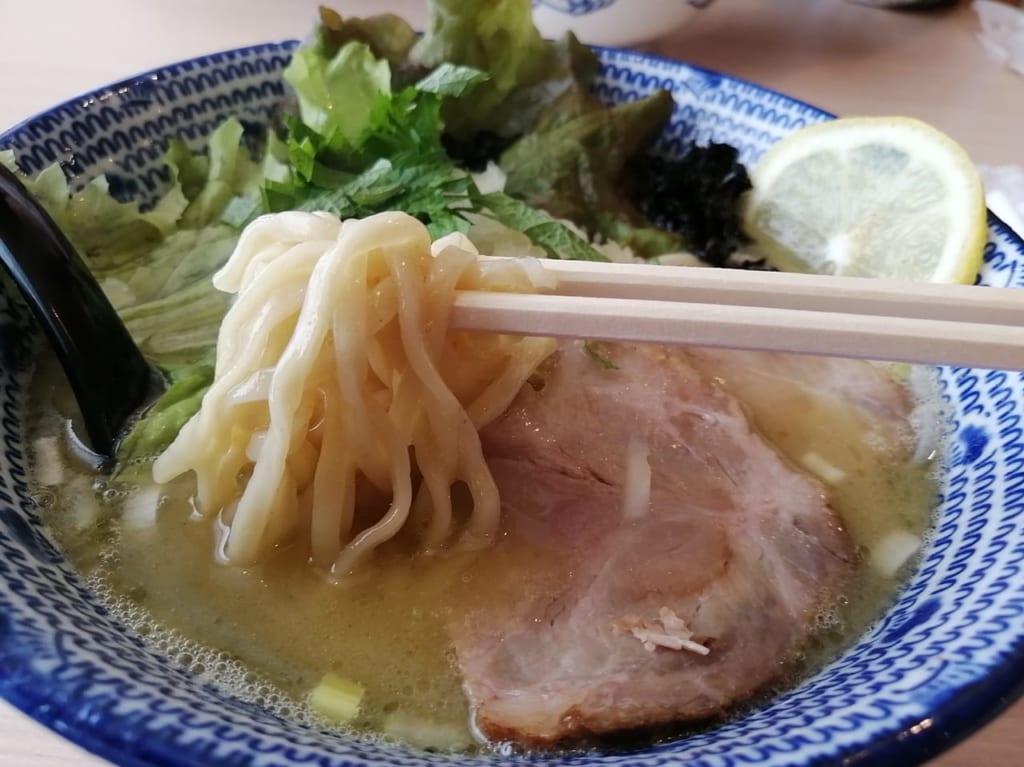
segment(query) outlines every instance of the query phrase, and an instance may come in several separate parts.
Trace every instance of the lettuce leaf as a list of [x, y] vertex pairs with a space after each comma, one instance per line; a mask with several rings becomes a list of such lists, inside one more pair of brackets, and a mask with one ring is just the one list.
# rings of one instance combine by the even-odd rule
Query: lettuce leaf
[[659, 91], [646, 98], [607, 108], [590, 99], [571, 92], [552, 103], [540, 119], [536, 130], [522, 138], [501, 155], [500, 166], [507, 176], [505, 192], [549, 213], [556, 218], [570, 220], [585, 229], [591, 237], [612, 240], [631, 247], [640, 255], [651, 256], [679, 248], [682, 241], [678, 236], [659, 230], [634, 207], [626, 195], [626, 178], [631, 165], [660, 133], [670, 117], [674, 102], [669, 92]]
[[[164, 157], [171, 175], [169, 188], [149, 211], [142, 211], [136, 203], [121, 203], [110, 194], [107, 179], [101, 175], [73, 193], [61, 167], [56, 163], [24, 182], [68, 236], [91, 269], [148, 361], [161, 371], [171, 386], [140, 419], [118, 447], [118, 467], [138, 466], [164, 449], [187, 419], [198, 409], [202, 393], [212, 380], [215, 342], [231, 297], [212, 288], [211, 276], [229, 257], [237, 241], [238, 231], [219, 222], [227, 207], [237, 200], [256, 196], [263, 173], [260, 165], [250, 157], [243, 141], [243, 127], [238, 120], [228, 119], [211, 133], [206, 153], [192, 153], [183, 141], [172, 140]], [[0, 161], [14, 166], [13, 153], [2, 153]]]
[[364, 18], [344, 18], [334, 10], [321, 6], [319, 10], [320, 22], [314, 34], [315, 46], [323, 57], [330, 59], [348, 42], [355, 41], [363, 43], [368, 46], [376, 58], [387, 60], [394, 74], [408, 65], [409, 54], [418, 38], [414, 29], [402, 18], [393, 14], [382, 14]]
[[[131, 259], [162, 239], [162, 230], [145, 214], [141, 213], [137, 204], [121, 203], [110, 195], [108, 180], [103, 176], [97, 177], [75, 193], [71, 193], [67, 178], [59, 164], [54, 164], [44, 169], [35, 178], [19, 177], [27, 189], [43, 206], [80, 253], [92, 266]], [[21, 173], [13, 159], [13, 153], [5, 153], [5, 164], [16, 172]]]
[[302, 122], [311, 130], [332, 140], [330, 144], [357, 144], [367, 131], [378, 96], [390, 94], [390, 68], [386, 60], [376, 58], [368, 45], [358, 42], [351, 42], [341, 47], [333, 57], [327, 59], [317, 46], [300, 47], [296, 50], [290, 63], [284, 72], [284, 77], [297, 94]]
[[544, 79], [550, 44], [542, 38], [532, 21], [530, 0], [491, 0], [487, 2], [467, 2], [463, 0], [429, 0], [429, 19], [427, 32], [412, 50], [412, 58], [431, 69], [445, 62], [465, 65], [490, 73], [492, 77], [489, 88], [478, 96], [486, 103], [504, 96], [525, 82], [536, 82]]
[[578, 87], [588, 88], [599, 67], [596, 55], [570, 35], [556, 44], [543, 39], [533, 23], [530, 0], [492, 0], [488, 2], [466, 2], [462, 0], [430, 0], [428, 31], [412, 50], [410, 57], [414, 63], [431, 69], [447, 62], [470, 67], [488, 73], [489, 79], [468, 97], [454, 99], [445, 105], [444, 116], [447, 131], [458, 141], [470, 140], [478, 134], [517, 136], [530, 130], [544, 105], [567, 90]]
[[200, 407], [202, 399], [213, 380], [214, 368], [213, 359], [205, 359], [172, 369], [168, 374], [169, 386], [160, 398], [134, 425], [119, 445], [117, 473], [121, 479], [130, 478], [135, 471], [148, 470], [149, 460], [170, 444], [184, 425]]
[[[181, 228], [200, 228], [218, 221], [224, 209], [234, 197], [255, 191], [260, 179], [260, 166], [252, 160], [242, 142], [243, 129], [238, 120], [231, 118], [222, 123], [210, 136], [208, 154], [194, 154], [180, 139], [171, 142], [164, 157], [171, 174], [171, 186], [149, 211], [143, 213], [137, 203], [122, 203], [111, 195], [107, 178], [99, 175], [73, 194], [62, 167], [56, 163], [44, 169], [34, 178], [20, 177], [26, 187], [44, 207], [96, 273], [150, 266], [151, 251], [167, 236]], [[4, 152], [2, 162], [17, 172], [13, 152]]]
[[[167, 160], [181, 187], [184, 196], [189, 202], [178, 224], [186, 228], [199, 228], [218, 222], [225, 208], [235, 197], [247, 194], [257, 186], [261, 179], [261, 166], [251, 158], [243, 140], [243, 126], [236, 118], [228, 118], [210, 134], [208, 145], [208, 162], [204, 163], [195, 155], [183, 160], [184, 154], [180, 147], [171, 146]], [[171, 195], [176, 190], [172, 186]], [[205, 173], [201, 172], [205, 165]]]

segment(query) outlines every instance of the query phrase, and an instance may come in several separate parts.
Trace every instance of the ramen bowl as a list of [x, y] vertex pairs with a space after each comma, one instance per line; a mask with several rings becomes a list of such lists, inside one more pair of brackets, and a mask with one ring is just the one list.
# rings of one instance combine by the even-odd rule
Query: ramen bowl
[[[892, 607], [851, 647], [803, 682], [752, 711], [685, 738], [627, 752], [529, 757], [536, 765], [698, 765], [702, 767], [917, 764], [972, 732], [1016, 697], [1024, 675], [1024, 380], [1016, 373], [946, 368], [938, 371], [939, 388], [947, 406], [942, 426], [946, 447], [936, 522], [918, 567]], [[21, 710], [85, 748], [122, 765], [286, 767], [292, 765], [512, 765], [522, 761], [513, 756], [468, 757], [421, 752], [290, 722], [233, 695], [157, 650], [117, 621], [69, 564], [38, 516], [32, 492], [25, 410], [34, 361], [47, 352], [40, 335], [9, 291], [0, 295], [0, 585], [0, 693]], [[213, 127], [232, 114], [248, 125], [262, 125], [284, 94], [280, 74], [295, 44], [283, 42], [219, 53], [142, 74], [54, 108], [0, 136], [0, 148], [14, 149], [22, 168], [31, 174], [58, 160], [78, 184], [104, 171], [119, 196], [152, 201], [168, 181], [160, 159], [167, 139], [179, 135], [197, 150]], [[664, 86], [678, 102], [664, 147], [679, 151], [691, 141], [727, 141], [737, 146], [748, 164], [787, 132], [831, 116], [808, 105], [754, 85], [680, 63], [614, 49], [603, 49], [599, 94], [610, 101], [628, 100]], [[1024, 288], [1024, 243], [994, 216], [990, 218], [982, 281], [989, 285]]]

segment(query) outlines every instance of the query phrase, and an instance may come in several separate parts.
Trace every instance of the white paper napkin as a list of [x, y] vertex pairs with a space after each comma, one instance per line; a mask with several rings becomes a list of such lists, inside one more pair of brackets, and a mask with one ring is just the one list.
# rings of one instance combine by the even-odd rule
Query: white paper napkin
[[999, 166], [978, 166], [985, 186], [988, 208], [1016, 232], [1024, 238], [1024, 166], [1014, 165], [1003, 165]]
[[976, 0], [972, 6], [978, 14], [982, 29], [979, 35], [979, 39], [990, 57], [999, 62], [1005, 62], [1012, 70], [1024, 75], [1024, 6], [1017, 7], [1001, 2], [990, 0]]

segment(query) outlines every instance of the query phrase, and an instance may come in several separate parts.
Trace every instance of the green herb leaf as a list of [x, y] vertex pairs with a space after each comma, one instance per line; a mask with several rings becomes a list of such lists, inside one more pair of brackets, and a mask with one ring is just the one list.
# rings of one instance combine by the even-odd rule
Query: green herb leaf
[[439, 66], [428, 75], [416, 83], [414, 87], [417, 91], [455, 97], [460, 97], [471, 91], [478, 85], [488, 80], [489, 76], [478, 69], [446, 63]]
[[592, 359], [602, 367], [607, 370], [618, 370], [619, 368], [611, 359], [598, 348], [598, 343], [591, 341], [586, 341], [583, 345], [583, 351]]
[[476, 196], [475, 201], [480, 208], [504, 225], [524, 233], [537, 245], [543, 248], [550, 257], [577, 260], [607, 261], [608, 259], [591, 246], [588, 242], [550, 215], [504, 193], [499, 192]]
[[417, 164], [396, 157], [394, 161], [382, 159], [349, 182], [329, 190], [322, 190], [308, 196], [298, 204], [298, 209], [328, 211], [342, 218], [362, 217], [386, 210], [401, 210], [424, 221], [435, 237], [455, 231], [466, 231], [469, 224], [457, 213], [461, 209], [469, 209], [469, 195], [473, 183], [468, 175], [455, 169], [446, 161], [424, 162]]
[[626, 173], [632, 162], [660, 132], [671, 115], [673, 100], [667, 91], [659, 91], [650, 97], [609, 108], [583, 101], [571, 94], [552, 104], [535, 131], [517, 142], [502, 155], [500, 165], [507, 175], [506, 192], [548, 212], [556, 218], [573, 220], [595, 238], [614, 239], [634, 247], [643, 255], [655, 255], [681, 242], [680, 238], [665, 234], [659, 238], [653, 237], [653, 225], [634, 208], [626, 195]]

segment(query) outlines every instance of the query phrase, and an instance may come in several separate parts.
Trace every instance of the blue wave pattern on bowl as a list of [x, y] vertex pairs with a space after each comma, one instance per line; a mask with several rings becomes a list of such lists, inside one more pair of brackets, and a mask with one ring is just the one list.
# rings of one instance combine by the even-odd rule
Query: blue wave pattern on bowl
[[194, 59], [124, 81], [77, 100], [70, 101], [19, 126], [0, 139], [4, 148], [16, 149], [19, 166], [30, 175], [59, 160], [70, 175], [92, 177], [105, 162], [113, 165], [116, 191], [125, 198], [150, 200], [169, 178], [161, 160], [169, 137], [179, 136], [195, 149], [202, 147], [206, 136], [227, 116], [236, 116], [244, 123], [264, 125], [272, 108], [284, 94], [280, 73], [290, 60], [291, 43], [263, 45]]
[[614, 5], [617, 0], [533, 0], [532, 5], [534, 7], [543, 6], [573, 16], [582, 16], [591, 14]]
[[[702, 734], [631, 754], [572, 756], [572, 765], [613, 765], [723, 767], [858, 763], [907, 765], [980, 723], [1016, 686], [1024, 668], [1024, 433], [1024, 385], [1022, 375], [948, 368], [941, 373], [942, 397], [957, 405], [948, 422], [951, 449], [938, 525], [921, 567], [893, 610], [858, 644], [807, 682], [753, 713]], [[78, 743], [123, 765], [221, 765], [226, 766], [480, 764], [480, 759], [421, 754], [297, 726], [237, 700], [153, 652], [110, 617], [56, 549], [34, 511], [28, 492], [22, 406], [39, 341], [15, 301], [0, 293], [0, 444], [0, 692], [17, 706]], [[216, 123], [230, 114], [263, 124], [283, 93], [278, 78], [293, 45], [285, 42], [218, 54], [157, 70], [59, 107], [0, 136], [1, 148], [15, 148], [23, 168], [31, 173], [58, 159], [82, 182], [99, 171], [113, 174], [121, 192], [151, 201], [165, 179], [160, 164], [164, 139], [181, 134], [195, 147]], [[665, 147], [677, 151], [691, 141], [725, 140], [739, 146], [744, 161], [754, 161], [768, 145], [795, 128], [830, 117], [824, 112], [757, 86], [678, 63], [604, 48], [600, 95], [616, 102], [668, 87], [678, 102]], [[1024, 243], [992, 217], [983, 275], [986, 284], [1024, 288]], [[535, 765], [566, 763], [557, 757], [534, 757]], [[489, 764], [512, 765], [522, 760], [494, 757]]]

